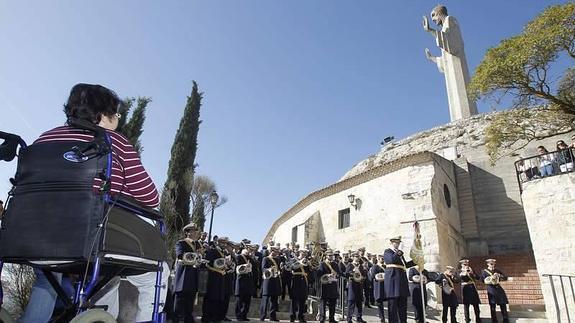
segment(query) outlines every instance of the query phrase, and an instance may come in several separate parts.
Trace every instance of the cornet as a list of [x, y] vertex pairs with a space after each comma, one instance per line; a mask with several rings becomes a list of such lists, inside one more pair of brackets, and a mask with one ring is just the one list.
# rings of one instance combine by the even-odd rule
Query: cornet
[[251, 263], [246, 263], [248, 264], [243, 264], [236, 267], [236, 273], [239, 275], [250, 274], [252, 271], [252, 267]]
[[492, 275], [488, 276], [484, 279], [484, 283], [488, 285], [498, 285], [500, 280], [500, 275], [499, 273], [495, 273]]
[[361, 282], [364, 280], [364, 277], [361, 272], [359, 268], [360, 267], [356, 267], [353, 271], [352, 279], [356, 282], [360, 283]]
[[263, 274], [263, 279], [278, 278], [279, 276], [279, 272], [276, 266], [272, 266], [272, 267], [264, 269]]
[[384, 273], [382, 272], [378, 273], [377, 273], [374, 278], [377, 282], [383, 282], [384, 280]]
[[337, 279], [335, 274], [331, 273], [329, 274], [325, 274], [320, 277], [320, 282], [323, 286], [323, 284], [328, 284], [332, 283], [337, 282]]
[[453, 292], [453, 287], [450, 286], [447, 280], [448, 279], [443, 279], [442, 284], [443, 282], [443, 286], [442, 288], [444, 293], [449, 295], [450, 294]]
[[183, 265], [192, 266], [197, 268], [198, 267], [202, 264], [208, 263], [209, 261], [203, 259], [201, 254], [192, 252], [187, 252], [182, 255], [182, 257], [181, 261]]

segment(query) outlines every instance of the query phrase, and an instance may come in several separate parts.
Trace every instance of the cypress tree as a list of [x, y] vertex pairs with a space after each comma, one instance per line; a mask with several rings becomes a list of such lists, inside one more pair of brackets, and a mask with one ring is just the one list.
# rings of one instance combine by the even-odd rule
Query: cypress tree
[[[126, 104], [125, 109], [121, 113], [125, 116], [119, 122], [117, 131], [124, 135], [140, 154], [143, 152], [143, 147], [139, 138], [143, 132], [143, 125], [146, 118], [145, 114], [147, 106], [152, 100], [150, 97], [139, 97], [137, 98], [129, 98], [125, 100]], [[128, 115], [134, 104], [136, 101], [136, 107], [131, 114], [131, 115], [128, 121]]]
[[173, 246], [180, 235], [183, 227], [189, 222], [190, 212], [190, 195], [192, 187], [192, 182], [195, 166], [195, 160], [197, 148], [197, 138], [201, 121], [200, 118], [200, 110], [203, 93], [199, 92], [197, 84], [194, 80], [191, 95], [187, 97], [187, 101], [185, 109], [171, 149], [171, 158], [169, 164], [167, 177], [162, 194], [160, 205], [160, 212], [164, 215], [166, 222], [168, 237], [168, 245]]

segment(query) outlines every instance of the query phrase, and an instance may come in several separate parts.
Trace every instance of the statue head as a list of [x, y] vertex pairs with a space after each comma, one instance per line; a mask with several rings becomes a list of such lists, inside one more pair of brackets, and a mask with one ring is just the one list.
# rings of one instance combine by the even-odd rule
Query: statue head
[[447, 9], [445, 6], [441, 5], [436, 5], [431, 12], [431, 18], [434, 23], [439, 26], [442, 26], [444, 22], [446, 17], [448, 16]]

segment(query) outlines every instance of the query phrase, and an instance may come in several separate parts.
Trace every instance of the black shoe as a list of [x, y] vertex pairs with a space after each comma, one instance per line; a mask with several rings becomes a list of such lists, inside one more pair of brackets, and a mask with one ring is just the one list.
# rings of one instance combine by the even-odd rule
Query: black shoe
[[299, 322], [300, 323], [306, 323], [308, 322], [304, 319], [300, 319]]
[[227, 317], [225, 317], [224, 316], [223, 321], [227, 321], [225, 322], [233, 321]]
[[277, 322], [281, 321], [280, 320], [276, 318], [271, 318], [270, 321]]
[[366, 321], [361, 318], [357, 318], [356, 321], [356, 322], [363, 323], [368, 323]]

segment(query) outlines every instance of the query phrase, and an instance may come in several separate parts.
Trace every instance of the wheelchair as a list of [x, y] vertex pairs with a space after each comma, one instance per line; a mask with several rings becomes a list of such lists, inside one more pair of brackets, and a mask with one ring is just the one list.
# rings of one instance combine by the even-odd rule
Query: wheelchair
[[[0, 229], [0, 271], [3, 263], [26, 264], [42, 271], [66, 308], [50, 322], [117, 322], [102, 306], [96, 306], [97, 299], [102, 296], [111, 285], [119, 282], [117, 277], [156, 272], [155, 295], [151, 322], [165, 322], [165, 314], [159, 312], [162, 283], [162, 264], [168, 257], [163, 235], [164, 227], [161, 214], [156, 211], [144, 208], [133, 201], [110, 193], [108, 188], [111, 177], [112, 159], [111, 139], [104, 129], [76, 120], [71, 120], [72, 125], [89, 131], [95, 135], [91, 142], [65, 141], [54, 141], [27, 146], [25, 142], [16, 135], [0, 132], [0, 137], [4, 142], [0, 147], [0, 160], [9, 161], [18, 156], [17, 170], [12, 182], [13, 187], [9, 193]], [[63, 273], [77, 278], [72, 296], [67, 295], [52, 273]], [[93, 183], [95, 178], [101, 178], [104, 184], [100, 191], [94, 192]], [[2, 310], [0, 321], [11, 322], [11, 318]]]

